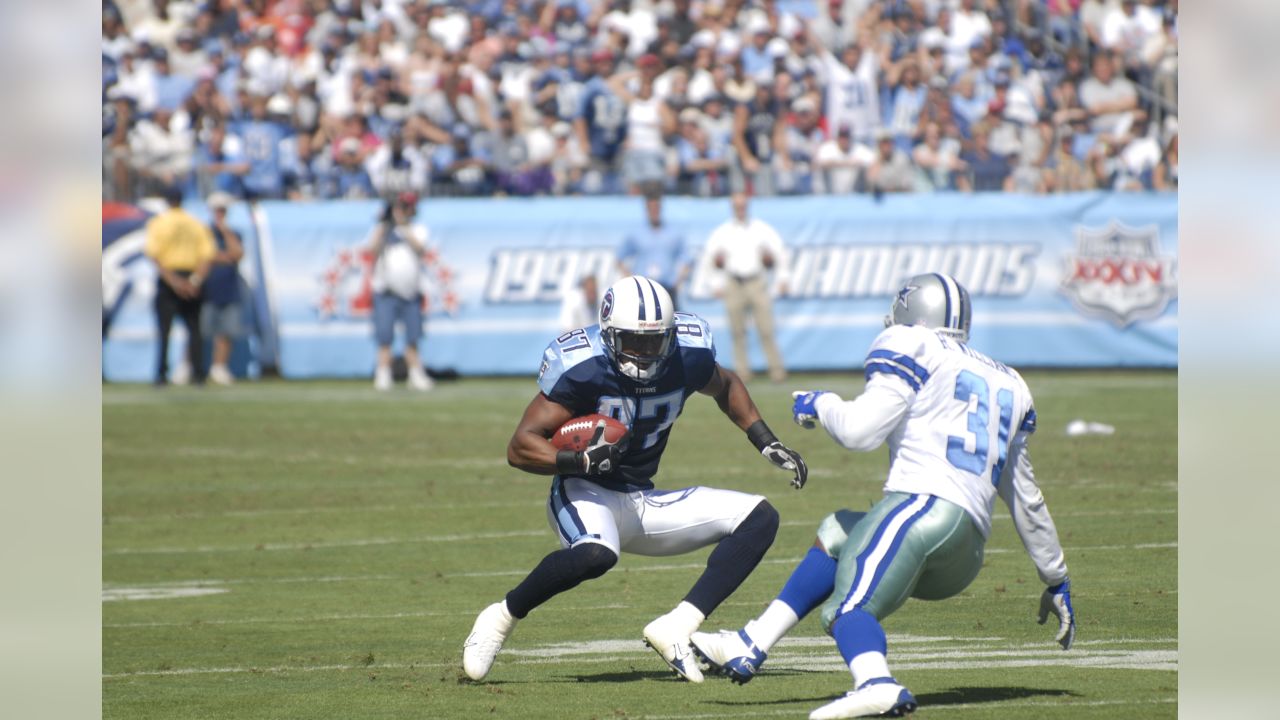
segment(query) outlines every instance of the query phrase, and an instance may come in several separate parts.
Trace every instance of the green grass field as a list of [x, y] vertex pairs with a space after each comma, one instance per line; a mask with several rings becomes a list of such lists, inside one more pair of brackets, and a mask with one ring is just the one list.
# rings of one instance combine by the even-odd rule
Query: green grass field
[[[106, 386], [103, 391], [103, 716], [107, 718], [711, 718], [800, 717], [848, 689], [851, 678], [813, 616], [773, 651], [760, 677], [742, 688], [716, 677], [699, 686], [676, 681], [640, 638], [642, 626], [678, 602], [698, 574], [707, 552], [661, 560], [625, 555], [613, 572], [550, 601], [520, 625], [483, 685], [461, 680], [460, 648], [477, 611], [500, 597], [556, 545], [543, 511], [548, 480], [508, 468], [504, 448], [521, 410], [537, 388], [531, 379], [448, 382], [429, 395], [377, 395], [364, 383], [262, 383], [207, 390]], [[1164, 372], [1030, 373], [1026, 375], [1037, 402], [1040, 430], [1032, 446], [1033, 460], [1067, 552], [1080, 626], [1075, 649], [1061, 652], [1050, 628], [1033, 622], [1041, 587], [1003, 508], [998, 506], [984, 571], [962, 596], [938, 603], [910, 602], [887, 620], [891, 667], [921, 702], [918, 718], [1172, 718], [1177, 709], [1177, 375]], [[804, 454], [812, 470], [808, 487], [795, 492], [705, 397], [693, 398], [676, 426], [657, 481], [662, 489], [704, 484], [767, 494], [783, 517], [778, 539], [755, 573], [703, 628], [738, 627], [770, 601], [811, 542], [816, 524], [835, 507], [866, 508], [879, 497], [887, 456], [844, 452], [821, 431], [805, 432], [788, 422], [791, 387], [827, 387], [851, 397], [862, 385], [855, 376], [800, 376], [786, 386], [751, 385], [756, 402], [781, 439]], [[1063, 427], [1077, 417], [1116, 425], [1115, 436], [1068, 438]]]

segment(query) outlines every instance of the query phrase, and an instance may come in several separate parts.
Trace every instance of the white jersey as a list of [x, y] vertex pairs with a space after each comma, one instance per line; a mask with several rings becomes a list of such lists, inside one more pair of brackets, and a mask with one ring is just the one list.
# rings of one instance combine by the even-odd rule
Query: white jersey
[[892, 459], [884, 491], [934, 495], [960, 506], [971, 516], [984, 537], [989, 537], [994, 500], [998, 494], [1008, 504], [1018, 532], [1044, 581], [1051, 583], [1066, 577], [1066, 567], [1056, 531], [1035, 481], [1026, 449], [1027, 438], [1035, 431], [1036, 415], [1028, 386], [1017, 372], [958, 341], [923, 327], [897, 325], [888, 328], [875, 339], [866, 359], [867, 390], [857, 400], [847, 403], [834, 394], [821, 396], [815, 404], [821, 423], [836, 440], [850, 449], [869, 450], [887, 441]]

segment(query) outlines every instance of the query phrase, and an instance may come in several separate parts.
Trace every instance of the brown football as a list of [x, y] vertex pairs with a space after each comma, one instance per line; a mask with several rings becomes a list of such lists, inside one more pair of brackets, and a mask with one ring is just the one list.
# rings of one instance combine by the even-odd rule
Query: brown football
[[600, 414], [592, 414], [571, 419], [559, 428], [550, 439], [553, 446], [560, 450], [584, 451], [588, 447], [595, 434], [598, 423], [603, 421], [605, 425], [602, 441], [611, 444], [619, 442], [627, 433], [626, 426], [611, 417]]

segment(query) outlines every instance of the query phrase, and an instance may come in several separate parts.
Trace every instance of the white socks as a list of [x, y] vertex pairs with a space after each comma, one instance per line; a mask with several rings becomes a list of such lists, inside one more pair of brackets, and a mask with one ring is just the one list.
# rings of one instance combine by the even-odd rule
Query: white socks
[[881, 677], [891, 677], [885, 654], [874, 651], [868, 651], [855, 656], [849, 664], [853, 677], [855, 690], [868, 680]]
[[682, 601], [677, 607], [667, 614], [674, 622], [679, 623], [680, 627], [684, 628], [688, 628], [688, 634], [691, 634], [697, 630], [705, 619], [705, 615], [693, 605], [686, 601]]
[[759, 649], [767, 653], [777, 642], [799, 622], [799, 618], [791, 607], [780, 600], [775, 599], [757, 619], [748, 622], [745, 628], [746, 632], [751, 638]]

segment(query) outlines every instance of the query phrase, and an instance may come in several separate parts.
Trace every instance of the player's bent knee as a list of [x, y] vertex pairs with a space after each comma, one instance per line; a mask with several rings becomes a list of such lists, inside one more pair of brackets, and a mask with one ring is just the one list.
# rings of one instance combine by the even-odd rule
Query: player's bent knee
[[749, 536], [757, 542], [767, 548], [772, 544], [780, 524], [780, 515], [767, 499], [762, 498], [751, 511], [738, 525], [733, 531], [733, 535], [741, 537]]
[[618, 555], [608, 547], [600, 543], [588, 542], [575, 546], [572, 550], [580, 576], [584, 579], [594, 579], [606, 574], [618, 561]]
[[828, 515], [819, 525], [816, 533], [817, 539], [828, 555], [834, 558], [838, 558], [853, 527], [865, 516], [866, 512], [856, 512], [845, 509], [841, 509]]

